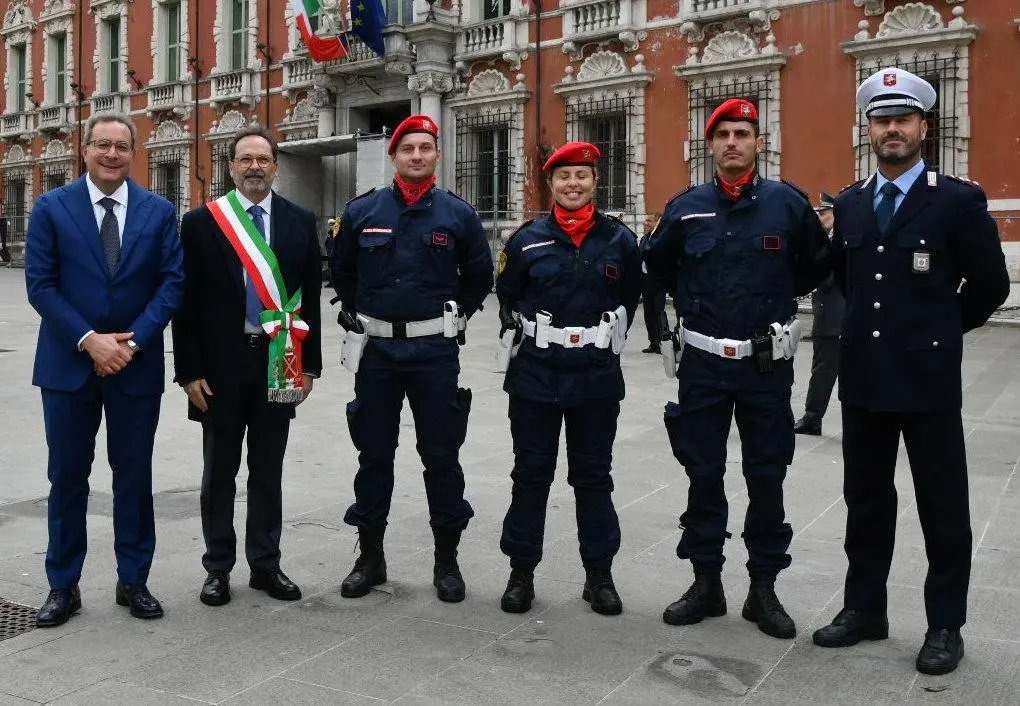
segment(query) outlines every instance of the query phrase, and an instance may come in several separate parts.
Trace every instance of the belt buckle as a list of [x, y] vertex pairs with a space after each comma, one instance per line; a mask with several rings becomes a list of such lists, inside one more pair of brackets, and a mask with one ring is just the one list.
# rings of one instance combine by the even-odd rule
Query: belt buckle
[[722, 357], [729, 358], [738, 358], [739, 345], [744, 342], [733, 339], [719, 339], [719, 343]]
[[392, 330], [392, 338], [397, 339], [407, 339], [407, 326], [406, 322], [394, 322], [391, 324]]
[[261, 334], [246, 333], [245, 336], [245, 341], [249, 348], [258, 348], [261, 346], [262, 338]]
[[584, 327], [564, 327], [564, 338], [563, 347], [568, 348], [575, 348], [584, 347], [583, 339]]

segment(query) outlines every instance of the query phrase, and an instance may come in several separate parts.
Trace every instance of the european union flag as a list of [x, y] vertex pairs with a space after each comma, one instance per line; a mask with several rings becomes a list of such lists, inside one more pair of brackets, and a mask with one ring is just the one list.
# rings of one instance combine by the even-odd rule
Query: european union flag
[[387, 23], [387, 18], [381, 0], [351, 0], [352, 30], [355, 35], [361, 39], [380, 57], [385, 56], [385, 47], [383, 37], [383, 30]]

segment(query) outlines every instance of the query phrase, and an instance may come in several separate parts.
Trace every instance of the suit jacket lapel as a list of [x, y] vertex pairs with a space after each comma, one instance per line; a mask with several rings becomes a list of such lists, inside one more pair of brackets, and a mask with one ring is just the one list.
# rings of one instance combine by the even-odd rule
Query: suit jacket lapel
[[117, 271], [124, 267], [130, 252], [138, 240], [148, 222], [151, 218], [153, 209], [147, 203], [152, 197], [151, 193], [137, 186], [132, 180], [128, 179], [128, 201], [122, 240], [120, 258]]
[[895, 213], [889, 227], [887, 236], [901, 228], [917, 214], [928, 206], [931, 200], [931, 192], [935, 189], [926, 185], [927, 170], [920, 174], [906, 194], [903, 201]]
[[91, 202], [88, 187], [83, 176], [77, 180], [61, 199], [72, 219], [77, 226], [89, 248], [95, 257], [98, 264], [104, 273], [108, 272], [105, 258], [100, 239], [99, 229], [96, 220], [94, 208]]
[[287, 202], [273, 191], [271, 211], [270, 247], [276, 256], [284, 282], [284, 287], [288, 290], [280, 295], [287, 299], [297, 290], [295, 285], [294, 291], [290, 291], [291, 285], [286, 277], [290, 239], [286, 230], [286, 225], [290, 222]]

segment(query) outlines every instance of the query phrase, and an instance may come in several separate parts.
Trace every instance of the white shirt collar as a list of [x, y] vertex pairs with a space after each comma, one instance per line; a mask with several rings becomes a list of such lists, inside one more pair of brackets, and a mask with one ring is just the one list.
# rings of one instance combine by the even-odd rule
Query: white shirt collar
[[[95, 184], [92, 180], [90, 175], [86, 174], [86, 182], [90, 197], [90, 202], [95, 206], [103, 198], [108, 197]], [[120, 205], [126, 207], [128, 202], [128, 188], [127, 179], [109, 196]]]
[[[270, 191], [269, 195], [258, 204], [267, 216], [271, 214], [272, 191]], [[239, 190], [236, 191], [239, 203], [241, 204], [245, 211], [248, 211], [255, 203], [242, 194]]]

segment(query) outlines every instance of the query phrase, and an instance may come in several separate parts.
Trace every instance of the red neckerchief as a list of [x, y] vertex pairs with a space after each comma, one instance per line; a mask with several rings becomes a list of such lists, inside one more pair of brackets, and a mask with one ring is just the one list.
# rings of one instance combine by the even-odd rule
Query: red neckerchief
[[738, 201], [744, 192], [746, 187], [752, 183], [756, 175], [756, 171], [753, 169], [746, 174], [733, 182], [728, 182], [720, 175], [716, 173], [716, 182], [725, 195], [735, 202]]
[[394, 174], [394, 181], [402, 195], [406, 205], [410, 206], [415, 203], [434, 186], [436, 179], [434, 174], [424, 181], [415, 183], [409, 182], [401, 178], [398, 174]]
[[592, 201], [577, 210], [571, 211], [563, 208], [558, 204], [554, 204], [553, 211], [554, 218], [562, 230], [574, 243], [578, 250], [594, 225], [595, 219], [595, 208]]

